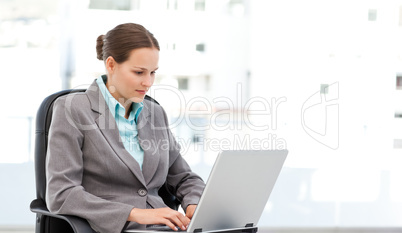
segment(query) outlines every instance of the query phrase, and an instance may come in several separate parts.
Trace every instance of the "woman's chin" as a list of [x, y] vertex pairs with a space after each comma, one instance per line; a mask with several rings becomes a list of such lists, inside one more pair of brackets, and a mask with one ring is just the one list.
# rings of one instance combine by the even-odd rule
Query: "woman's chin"
[[131, 101], [137, 103], [143, 102], [145, 95], [142, 97], [138, 97], [138, 96], [130, 98]]

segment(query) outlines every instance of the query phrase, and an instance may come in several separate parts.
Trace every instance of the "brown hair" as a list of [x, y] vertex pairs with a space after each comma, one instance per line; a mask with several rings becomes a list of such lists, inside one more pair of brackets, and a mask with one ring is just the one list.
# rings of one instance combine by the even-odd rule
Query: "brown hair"
[[97, 53], [97, 59], [105, 61], [111, 55], [117, 63], [122, 63], [128, 59], [130, 53], [133, 49], [142, 48], [155, 48], [160, 50], [158, 42], [153, 35], [145, 28], [141, 25], [133, 23], [127, 23], [125, 24], [121, 24], [117, 26], [113, 29], [109, 31], [106, 35], [100, 35], [97, 39], [96, 49]]

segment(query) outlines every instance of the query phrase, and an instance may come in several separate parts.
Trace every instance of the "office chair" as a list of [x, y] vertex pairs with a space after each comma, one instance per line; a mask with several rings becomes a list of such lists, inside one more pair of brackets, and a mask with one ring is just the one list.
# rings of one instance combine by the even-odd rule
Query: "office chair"
[[[35, 233], [95, 233], [86, 220], [75, 216], [54, 214], [48, 211], [45, 201], [46, 187], [46, 167], [45, 163], [46, 159], [49, 127], [51, 122], [54, 102], [58, 97], [72, 93], [85, 91], [85, 89], [75, 89], [73, 90], [64, 90], [53, 94], [44, 99], [38, 110], [36, 120], [35, 153], [35, 167], [36, 189], [36, 199], [31, 202], [30, 207], [32, 212], [36, 213], [36, 220]], [[177, 210], [180, 203], [176, 198], [168, 189], [166, 184], [159, 191], [159, 193], [166, 205], [173, 209]], [[145, 98], [159, 104], [159, 103], [147, 95]]]

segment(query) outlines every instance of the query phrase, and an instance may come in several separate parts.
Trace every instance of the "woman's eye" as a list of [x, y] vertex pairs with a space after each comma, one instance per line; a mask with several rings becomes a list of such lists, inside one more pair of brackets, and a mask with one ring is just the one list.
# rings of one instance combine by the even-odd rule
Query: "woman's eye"
[[152, 71], [151, 74], [155, 74], [156, 72], [157, 71]]
[[134, 73], [138, 74], [136, 75], [140, 75], [144, 72], [138, 71]]

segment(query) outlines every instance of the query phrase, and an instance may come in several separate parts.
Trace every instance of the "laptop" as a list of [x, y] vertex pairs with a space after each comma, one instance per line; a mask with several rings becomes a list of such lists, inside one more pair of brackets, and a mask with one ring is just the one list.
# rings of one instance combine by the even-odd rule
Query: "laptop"
[[[200, 200], [186, 232], [198, 232], [239, 230], [256, 227], [282, 168], [288, 152], [287, 150], [226, 150], [219, 153], [211, 172]], [[139, 230], [132, 229], [124, 232], [144, 232], [144, 230]], [[153, 231], [158, 231], [157, 228], [147, 228], [146, 232]]]

